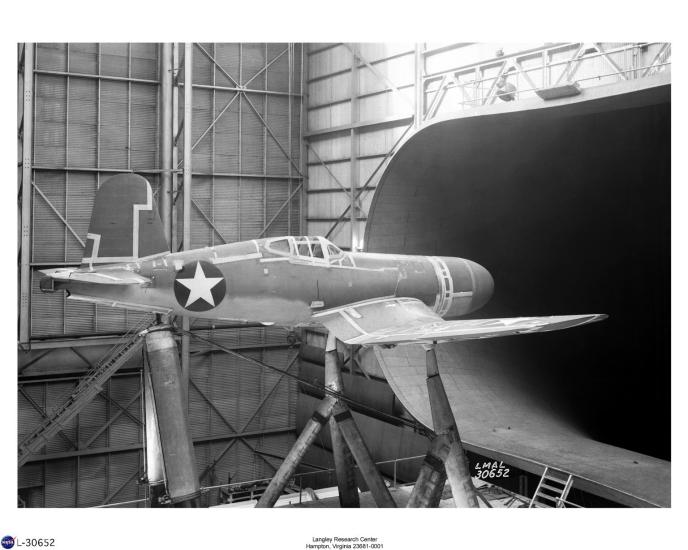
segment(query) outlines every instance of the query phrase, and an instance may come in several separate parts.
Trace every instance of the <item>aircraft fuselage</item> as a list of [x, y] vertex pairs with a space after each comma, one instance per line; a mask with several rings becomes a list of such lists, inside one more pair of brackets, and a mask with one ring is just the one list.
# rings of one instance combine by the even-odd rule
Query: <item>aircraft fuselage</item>
[[322, 237], [284, 237], [247, 241], [175, 253], [164, 253], [130, 262], [105, 265], [84, 265], [79, 271], [84, 273], [97, 272], [106, 277], [110, 269], [125, 270], [150, 280], [144, 284], [106, 284], [72, 280], [58, 280], [42, 286], [43, 290], [67, 290], [72, 298], [120, 307], [210, 319], [244, 322], [261, 322], [292, 326], [310, 322], [312, 314], [328, 309], [374, 298], [395, 296], [417, 298], [444, 318], [454, 318], [474, 311], [489, 301], [493, 288], [492, 277], [481, 265], [459, 258], [343, 252]]

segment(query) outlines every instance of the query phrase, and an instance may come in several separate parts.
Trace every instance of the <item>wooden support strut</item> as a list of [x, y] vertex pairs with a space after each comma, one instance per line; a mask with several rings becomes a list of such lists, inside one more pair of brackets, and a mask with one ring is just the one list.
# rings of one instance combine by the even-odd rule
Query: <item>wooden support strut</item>
[[255, 508], [268, 508], [273, 507], [289, 481], [292, 477], [308, 449], [322, 428], [328, 421], [336, 401], [333, 397], [327, 395], [321, 402], [318, 408], [309, 420], [263, 494], [257, 503]]
[[[343, 508], [356, 508], [360, 507], [358, 488], [356, 480], [354, 458], [334, 418], [330, 418], [329, 423], [338, 489], [340, 505]], [[328, 388], [337, 392], [343, 392], [343, 385], [340, 360], [337, 352], [336, 341], [332, 333], [328, 336], [325, 354], [325, 383]]]
[[[452, 490], [455, 506], [460, 507], [479, 507], [477, 493], [471, 479], [469, 466], [464, 452], [459, 433], [449, 401], [439, 373], [436, 352], [436, 344], [426, 346], [426, 359], [427, 383], [434, 430], [436, 434], [431, 450], [432, 456], [440, 458], [444, 464], [444, 469]], [[414, 488], [410, 502], [414, 500], [414, 494], [419, 493], [415, 500], [420, 503], [422, 495], [434, 496], [433, 487], [428, 485], [429, 469], [433, 467], [430, 462], [427, 467], [424, 465]], [[428, 496], [428, 503], [435, 501]]]
[[[397, 507], [369, 452], [346, 404], [327, 394], [302, 431], [297, 440], [256, 505], [257, 508], [272, 507], [282, 493], [312, 442], [332, 415], [344, 442], [350, 451], [378, 507]], [[328, 354], [336, 354], [335, 336], [329, 336], [326, 351], [326, 365], [329, 363], [328, 386], [339, 385], [339, 392], [342, 388], [341, 369], [338, 359], [331, 356], [327, 361]], [[354, 502], [352, 494], [356, 488], [352, 473], [347, 473], [347, 465], [344, 461], [345, 470], [337, 475], [339, 484], [340, 474], [342, 478], [342, 484], [345, 488], [347, 502]]]
[[416, 482], [413, 488], [411, 495], [407, 504], [407, 508], [434, 508], [438, 507], [447, 478], [441, 451], [446, 445], [446, 437], [438, 436], [433, 440], [422, 465]]
[[337, 424], [347, 445], [350, 449], [364, 479], [378, 507], [383, 508], [395, 508], [396, 504], [375, 464], [348, 408], [344, 403], [339, 402], [335, 405], [333, 417]]
[[[397, 506], [375, 464], [347, 405], [341, 400], [337, 400], [334, 408], [332, 422], [332, 442], [340, 494], [340, 502], [344, 508], [344, 499], [348, 502], [355, 502], [354, 507], [359, 505], [358, 493], [351, 458], [346, 458], [347, 450], [355, 461], [378, 507], [385, 507], [392, 508]], [[341, 367], [337, 353], [335, 335], [331, 332], [328, 336], [325, 355], [326, 385], [332, 389], [343, 390]], [[342, 440], [337, 447], [334, 438], [339, 436]], [[343, 467], [341, 472], [339, 461]], [[342, 495], [342, 487], [346, 493]]]

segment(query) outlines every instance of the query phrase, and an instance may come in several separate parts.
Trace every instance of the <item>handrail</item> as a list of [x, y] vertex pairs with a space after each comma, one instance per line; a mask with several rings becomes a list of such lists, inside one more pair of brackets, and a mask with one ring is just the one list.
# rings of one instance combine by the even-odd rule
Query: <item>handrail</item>
[[[448, 69], [425, 75], [424, 78], [425, 82], [438, 80], [448, 75], [454, 75], [458, 73], [468, 73], [482, 67], [493, 66], [508, 60], [513, 60], [520, 63], [521, 58], [534, 57], [548, 51], [559, 50], [566, 48], [573, 48], [577, 46], [582, 47], [583, 43], [574, 43], [559, 45], [549, 48], [546, 47], [530, 53], [517, 52], [488, 60]], [[649, 42], [635, 43], [608, 50], [602, 52], [598, 50], [596, 53], [585, 54], [575, 57], [549, 63], [535, 67], [521, 68], [521, 72], [535, 72], [571, 63], [578, 61], [582, 61], [624, 52], [640, 47], [644, 47], [661, 44], [665, 42], [654, 41], [656, 42]], [[631, 68], [621, 72], [630, 72], [634, 70], [638, 70], [641, 68]]]
[[[617, 76], [629, 71], [627, 70], [613, 72], [575, 79], [573, 82], [579, 82], [604, 78], [611, 76]], [[495, 80], [497, 77], [494, 76], [489, 78], [478, 81], [474, 81], [463, 83], [458, 82], [445, 84], [445, 88], [456, 88], [469, 86], [473, 87], [475, 83]], [[469, 105], [478, 102], [482, 102], [489, 98], [486, 96], [482, 96], [471, 99], [463, 100], [455, 103], [458, 105]], [[671, 61], [660, 63], [636, 68], [632, 70], [642, 70], [661, 67], [671, 65]], [[541, 87], [536, 87], [532, 88], [518, 89], [514, 91], [518, 95], [527, 92], [534, 92], [543, 88]], [[500, 93], [496, 93], [494, 97], [498, 97]]]
[[[201, 492], [208, 492], [214, 489], [230, 487], [241, 487], [259, 483], [270, 482], [272, 478], [263, 478], [252, 480], [202, 487], [200, 488]], [[376, 465], [380, 465], [392, 463], [396, 464], [396, 463], [413, 460], [424, 458], [426, 455], [417, 455], [419, 456], [405, 457], [375, 462]], [[316, 470], [309, 472], [303, 472], [295, 474], [292, 478], [303, 478], [304, 476], [336, 472], [336, 468], [328, 468], [330, 469]], [[394, 480], [396, 485], [396, 477]]]

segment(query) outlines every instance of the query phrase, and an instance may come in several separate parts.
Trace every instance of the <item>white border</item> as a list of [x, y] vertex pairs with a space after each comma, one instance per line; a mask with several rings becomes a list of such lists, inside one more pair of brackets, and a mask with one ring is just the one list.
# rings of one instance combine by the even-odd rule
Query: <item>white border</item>
[[[628, 0], [623, 2], [580, 0], [574, 3], [543, 1], [442, 2], [430, 0], [421, 2], [353, 0], [334, 2], [274, 0], [258, 2], [146, 2], [128, 0], [97, 4], [91, 1], [61, 2], [35, 0], [28, 5], [16, 2], [5, 5], [2, 55], [4, 75], [16, 75], [16, 41], [151, 41], [188, 40], [229, 41], [435, 41], [536, 42], [556, 39], [651, 40], [672, 41], [673, 135], [673, 256], [672, 325], [673, 369], [672, 376], [673, 510], [498, 511], [434, 510], [262, 510], [16, 510], [16, 460], [14, 430], [16, 423], [16, 372], [11, 358], [3, 370], [2, 424], [6, 445], [0, 464], [4, 476], [0, 496], [0, 533], [56, 537], [58, 550], [141, 548], [239, 548], [303, 549], [311, 536], [379, 535], [386, 550], [413, 548], [505, 547], [531, 549], [553, 545], [562, 549], [599, 548], [678, 548], [685, 544], [685, 492], [687, 355], [684, 346], [686, 323], [686, 206], [688, 176], [683, 158], [688, 147], [685, 137], [685, 17], [678, 4]], [[3, 320], [2, 347], [10, 357], [16, 357], [16, 195], [16, 85], [4, 85], [2, 106], [6, 111], [2, 153], [6, 179], [2, 218], [6, 261], [10, 268], [2, 271], [11, 301]]]

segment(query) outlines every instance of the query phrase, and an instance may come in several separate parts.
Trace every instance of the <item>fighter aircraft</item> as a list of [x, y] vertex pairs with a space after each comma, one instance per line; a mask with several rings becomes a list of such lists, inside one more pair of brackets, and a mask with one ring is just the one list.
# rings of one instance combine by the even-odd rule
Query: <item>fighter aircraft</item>
[[138, 175], [123, 173], [104, 182], [96, 195], [83, 261], [79, 268], [44, 269], [40, 287], [43, 292], [65, 291], [70, 299], [129, 309], [241, 323], [274, 324], [291, 328], [315, 324], [325, 325], [340, 341], [350, 344], [390, 346], [413, 343], [430, 343], [485, 338], [563, 329], [598, 321], [607, 315], [593, 314], [472, 320], [452, 320], [478, 310], [489, 301], [493, 292], [493, 278], [483, 266], [463, 258], [345, 252], [323, 237], [285, 236], [252, 240], [180, 252], [170, 252], [148, 180]]

